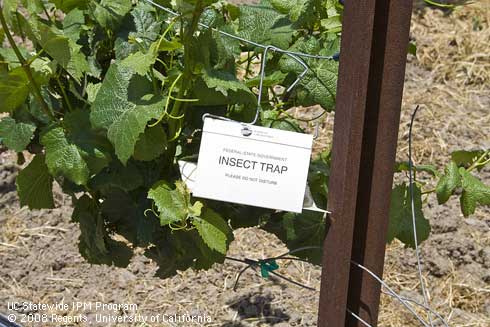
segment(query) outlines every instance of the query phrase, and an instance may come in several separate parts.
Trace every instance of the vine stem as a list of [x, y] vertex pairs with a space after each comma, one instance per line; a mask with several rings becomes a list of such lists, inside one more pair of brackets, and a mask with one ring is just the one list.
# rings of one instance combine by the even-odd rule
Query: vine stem
[[490, 154], [490, 150], [487, 150], [469, 167], [467, 171], [471, 171], [478, 167], [486, 165], [490, 160], [485, 158]]
[[6, 22], [3, 12], [3, 8], [4, 7], [0, 6], [0, 22], [7, 38], [9, 43], [18, 59], [32, 87], [32, 89], [39, 102], [41, 103], [41, 108], [50, 119], [54, 121], [55, 119], [47, 104], [44, 100], [41, 93], [40, 89], [34, 79], [30, 68], [28, 64], [20, 52], [12, 36], [9, 28]]
[[[189, 48], [194, 34], [198, 28], [199, 19], [201, 15], [204, 8], [201, 0], [198, 0], [195, 6], [190, 23], [183, 35], [184, 51], [184, 69], [182, 77], [182, 81], [177, 98], [179, 99], [183, 99], [186, 97], [192, 76], [193, 72], [192, 58], [190, 57]], [[179, 101], [175, 101], [172, 108], [170, 115], [175, 117], [177, 116], [181, 116], [181, 111], [185, 110], [186, 102]], [[174, 124], [171, 124], [170, 129], [173, 135], [172, 140], [176, 139], [179, 135], [178, 136], [180, 129], [179, 127], [177, 132]]]

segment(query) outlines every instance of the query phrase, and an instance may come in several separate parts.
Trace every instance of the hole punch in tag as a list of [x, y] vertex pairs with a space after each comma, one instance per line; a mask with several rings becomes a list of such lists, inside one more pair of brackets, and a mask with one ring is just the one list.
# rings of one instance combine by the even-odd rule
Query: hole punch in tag
[[313, 135], [292, 132], [244, 124], [206, 117], [204, 125], [197, 167], [193, 173], [193, 195], [197, 197], [254, 206], [300, 213], [303, 208], [307, 179], [313, 141]]

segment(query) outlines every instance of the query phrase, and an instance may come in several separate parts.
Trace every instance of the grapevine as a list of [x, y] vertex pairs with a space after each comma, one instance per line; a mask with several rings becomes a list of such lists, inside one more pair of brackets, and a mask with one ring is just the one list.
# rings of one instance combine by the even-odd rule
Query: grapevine
[[[264, 50], [219, 34], [218, 30], [255, 42], [286, 50], [324, 56], [336, 56], [339, 51], [343, 5], [336, 0], [263, 0], [260, 4], [237, 6], [221, 1], [208, 0], [156, 1], [180, 14], [176, 18], [142, 0], [72, 0], [4, 1], [0, 11], [0, 41], [5, 45], [0, 50], [0, 112], [7, 114], [0, 119], [0, 140], [5, 147], [17, 153], [19, 163], [28, 162], [18, 175], [16, 183], [21, 204], [33, 210], [54, 207], [53, 186], [55, 182], [72, 199], [74, 208], [72, 219], [80, 226], [79, 250], [89, 263], [127, 266], [137, 247], [160, 265], [159, 276], [167, 277], [187, 268], [207, 269], [217, 262], [223, 262], [235, 228], [258, 226], [278, 236], [290, 249], [321, 245], [328, 228], [325, 215], [315, 212], [296, 214], [193, 198], [179, 176], [178, 160], [197, 161], [203, 114], [209, 113], [247, 122], [254, 119], [257, 105], [259, 77], [256, 69]], [[268, 56], [258, 125], [305, 133], [301, 123], [287, 112], [294, 107], [319, 105], [327, 112], [334, 110], [338, 68], [338, 61], [304, 58], [309, 71], [293, 90], [288, 88], [303, 71], [303, 67], [283, 52], [271, 52]], [[479, 205], [490, 205], [490, 187], [482, 183], [475, 174], [490, 162], [490, 150], [452, 152], [449, 164], [441, 171], [433, 165], [414, 166], [416, 174], [426, 174], [435, 180], [436, 187], [430, 190], [430, 182], [417, 179], [414, 191], [419, 242], [430, 235], [430, 225], [421, 210], [425, 199], [433, 193], [441, 205], [452, 196], [460, 196], [462, 213], [466, 216], [473, 214]], [[408, 246], [414, 246], [408, 184], [402, 183], [393, 188], [388, 241], [398, 238]], [[311, 161], [308, 181], [316, 205], [326, 209], [331, 156], [327, 149]], [[312, 250], [297, 255], [319, 264], [321, 252]], [[399, 173], [407, 172], [409, 164], [401, 161], [394, 169]], [[201, 23], [213, 28], [202, 28]]]

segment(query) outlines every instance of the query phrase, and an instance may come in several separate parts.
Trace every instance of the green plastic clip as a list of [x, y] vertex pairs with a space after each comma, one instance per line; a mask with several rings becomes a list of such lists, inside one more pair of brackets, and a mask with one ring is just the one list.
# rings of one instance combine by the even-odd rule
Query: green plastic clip
[[267, 278], [270, 276], [270, 272], [271, 272], [278, 269], [280, 267], [274, 259], [269, 259], [271, 260], [261, 260], [259, 263], [261, 270], [261, 275], [263, 278]]

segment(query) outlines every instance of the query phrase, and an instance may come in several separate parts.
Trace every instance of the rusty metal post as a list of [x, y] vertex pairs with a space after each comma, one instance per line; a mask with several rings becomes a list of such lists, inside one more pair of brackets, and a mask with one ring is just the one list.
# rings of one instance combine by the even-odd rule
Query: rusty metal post
[[399, 122], [412, 6], [412, 0], [346, 0], [343, 25], [339, 77], [335, 118], [331, 176], [329, 184], [329, 195], [330, 225], [324, 244], [322, 282], [320, 297], [318, 327], [363, 326], [347, 313], [347, 307], [375, 327], [377, 322], [380, 294], [380, 285], [366, 274], [351, 265], [351, 259], [362, 264], [381, 276], [383, 269], [388, 218]]

